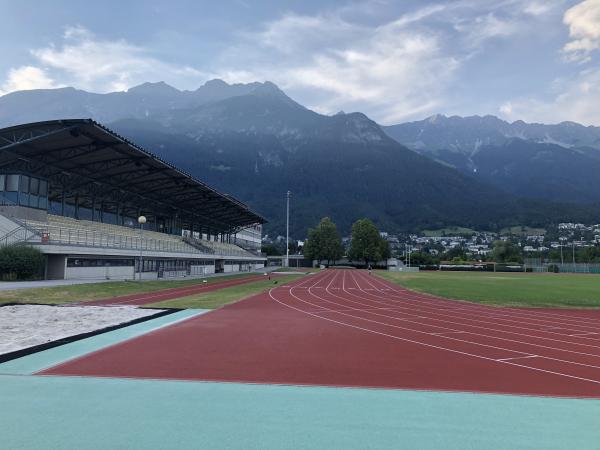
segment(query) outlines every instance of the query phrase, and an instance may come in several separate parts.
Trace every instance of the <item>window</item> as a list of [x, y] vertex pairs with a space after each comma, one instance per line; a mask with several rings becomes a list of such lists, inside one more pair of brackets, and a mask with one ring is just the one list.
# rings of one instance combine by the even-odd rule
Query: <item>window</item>
[[32, 177], [30, 181], [30, 190], [29, 192], [34, 195], [38, 195], [39, 191], [39, 179], [35, 178]]
[[0, 191], [4, 191], [5, 185], [5, 181], [6, 175], [2, 174], [0, 174]]
[[86, 258], [68, 258], [67, 263], [67, 267], [128, 267], [134, 265], [134, 259], [108, 259]]
[[7, 175], [7, 179], [6, 188], [7, 191], [14, 192], [18, 191], [19, 179], [19, 175]]
[[29, 176], [23, 175], [21, 175], [20, 178], [20, 192], [27, 193], [29, 192]]
[[47, 192], [48, 184], [46, 180], [40, 180], [39, 183], [39, 195], [42, 196], [47, 196]]

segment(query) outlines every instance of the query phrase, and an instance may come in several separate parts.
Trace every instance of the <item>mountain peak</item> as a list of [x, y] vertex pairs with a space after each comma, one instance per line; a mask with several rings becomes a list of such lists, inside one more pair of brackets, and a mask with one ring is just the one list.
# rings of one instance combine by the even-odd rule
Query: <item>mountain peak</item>
[[428, 123], [435, 124], [447, 119], [447, 118], [445, 115], [441, 114], [435, 114], [425, 119]]
[[171, 86], [163, 81], [157, 82], [146, 82], [128, 89], [127, 92], [133, 94], [151, 94], [168, 95], [177, 94], [182, 92], [172, 86]]

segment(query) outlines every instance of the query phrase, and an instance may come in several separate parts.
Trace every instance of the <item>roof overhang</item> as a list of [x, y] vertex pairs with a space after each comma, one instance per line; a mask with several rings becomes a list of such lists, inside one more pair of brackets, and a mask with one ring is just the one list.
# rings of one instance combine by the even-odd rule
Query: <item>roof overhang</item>
[[17, 167], [30, 173], [49, 179], [51, 184], [57, 184], [73, 193], [81, 194], [80, 201], [90, 203], [96, 192], [99, 197], [110, 194], [111, 198], [117, 198], [125, 204], [144, 210], [170, 211], [190, 221], [195, 221], [220, 232], [232, 231], [254, 224], [267, 222], [264, 218], [233, 197], [219, 192], [189, 174], [134, 144], [91, 119], [72, 119], [32, 123], [0, 129], [0, 170]]

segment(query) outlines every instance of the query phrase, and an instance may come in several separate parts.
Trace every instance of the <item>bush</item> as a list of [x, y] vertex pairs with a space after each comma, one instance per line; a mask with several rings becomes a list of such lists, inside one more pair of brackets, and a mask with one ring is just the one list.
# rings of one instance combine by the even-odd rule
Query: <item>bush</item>
[[16, 244], [0, 248], [0, 274], [3, 280], [24, 280], [42, 277], [45, 265], [45, 256], [36, 248], [25, 245]]

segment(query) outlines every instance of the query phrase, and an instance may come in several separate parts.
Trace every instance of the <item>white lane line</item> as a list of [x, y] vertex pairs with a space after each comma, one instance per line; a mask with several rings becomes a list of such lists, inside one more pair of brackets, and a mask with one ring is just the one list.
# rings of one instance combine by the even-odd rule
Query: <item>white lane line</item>
[[[317, 315], [287, 304], [275, 298], [272, 294], [273, 289], [271, 289], [268, 294], [273, 300], [281, 305], [316, 318], [363, 331], [374, 334], [379, 335], [406, 342], [409, 342], [426, 347], [433, 348], [476, 358], [480, 359], [523, 368], [534, 371], [551, 374], [564, 377], [592, 383], [600, 385], [600, 381], [585, 378], [553, 371], [532, 367], [508, 361], [496, 361], [495, 359], [447, 348], [410, 339], [400, 337], [354, 325], [349, 324]], [[294, 298], [298, 298], [292, 294], [291, 294]]]
[[[408, 314], [398, 310], [401, 309], [414, 313], [424, 312], [430, 315], [429, 317], [424, 317], [425, 319], [438, 322], [445, 324], [451, 324], [501, 333], [527, 337], [535, 339], [557, 342], [581, 347], [600, 348], [599, 345], [588, 344], [580, 342], [576, 342], [544, 336], [539, 336], [513, 331], [475, 325], [466, 322], [473, 322], [485, 324], [498, 325], [510, 328], [523, 329], [529, 331], [537, 332], [541, 330], [512, 326], [514, 325], [497, 324], [493, 322], [478, 320], [467, 317], [463, 317], [459, 314], [446, 314], [438, 312], [435, 308], [415, 305], [411, 303], [411, 307], [396, 306], [394, 311], [403, 314]], [[527, 342], [517, 341], [512, 339], [472, 332], [468, 332], [471, 334], [535, 346], [561, 351], [599, 357], [600, 355], [579, 352], [572, 350], [568, 350]], [[350, 295], [358, 298], [362, 300], [368, 300], [376, 302], [380, 304], [387, 304], [379, 300], [373, 300], [366, 298], [358, 297], [351, 293], [347, 292]], [[458, 322], [447, 319], [452, 318], [461, 320], [464, 322]], [[406, 302], [395, 301], [405, 306]], [[551, 333], [561, 336], [567, 336], [560, 333]], [[442, 318], [431, 317], [432, 315]], [[384, 297], [375, 296], [380, 299]], [[585, 335], [581, 338], [585, 339]], [[341, 299], [342, 297], [336, 296]]]
[[[550, 350], [600, 358], [600, 355], [596, 354], [582, 352], [543, 345], [525, 341], [521, 341], [500, 336], [489, 335], [470, 331], [466, 331], [466, 333], [476, 336], [486, 337], [492, 339], [506, 341], [528, 346], [534, 346]], [[509, 332], [492, 328], [466, 324], [465, 323], [439, 319], [431, 317], [423, 317], [427, 320], [439, 322], [445, 325], [452, 324], [462, 327], [468, 327], [481, 329], [489, 331], [494, 331], [506, 334], [506, 333], [539, 339], [549, 340], [569, 344], [579, 344], [568, 341], [564, 341], [551, 338], [542, 337], [513, 332]], [[466, 330], [457, 330], [444, 326], [410, 320], [403, 317], [399, 317], [386, 314], [380, 314], [373, 312], [369, 314], [406, 322], [454, 331], [464, 331]], [[333, 296], [347, 302], [351, 302], [363, 306], [363, 303], [358, 302], [330, 293]], [[351, 293], [346, 291], [349, 296], [353, 296], [363, 300], [370, 300], [365, 298], [359, 297]], [[397, 312], [406, 316], [410, 314], [395, 310], [391, 312]], [[582, 346], [598, 348], [597, 347], [586, 344], [581, 344]], [[403, 308], [411, 312], [417, 312], [410, 308]], [[575, 364], [581, 364], [571, 361], [566, 361]], [[377, 308], [384, 311], [387, 308]], [[431, 313], [430, 314], [439, 315], [441, 314]]]
[[[520, 344], [545, 348], [551, 350], [583, 355], [585, 356], [600, 357], [600, 355], [591, 354], [545, 346], [528, 342], [518, 341], [510, 339], [470, 332], [465, 332], [468, 334], [492, 338], [492, 339], [503, 340]], [[565, 360], [549, 356], [542, 356], [543, 358], [560, 362], [600, 369], [600, 366], [576, 362], [575, 361]], [[422, 323], [402, 318], [397, 318], [383, 314], [371, 313], [371, 314], [403, 321], [411, 323], [433, 326], [439, 328], [444, 328], [448, 330], [453, 330], [449, 328]], [[440, 337], [452, 340], [480, 345], [485, 345], [471, 341], [467, 341], [442, 335], [445, 333], [440, 333]], [[353, 303], [360, 303], [329, 293], [343, 301], [349, 301]], [[428, 334], [428, 333], [398, 326], [396, 327], [398, 328], [410, 330], [420, 333]], [[515, 350], [505, 349], [509, 351], [528, 354], [525, 352], [520, 352]], [[501, 347], [489, 346], [493, 348], [504, 349]], [[308, 292], [315, 297], [320, 298], [314, 294], [309, 291]], [[394, 325], [387, 324], [389, 326], [394, 327]], [[347, 292], [348, 295], [354, 295], [348, 292]], [[366, 321], [370, 319], [362, 319]], [[359, 308], [352, 308], [356, 310]], [[353, 316], [349, 314], [343, 314], [347, 315]]]
[[[402, 295], [402, 299], [406, 299], [406, 297], [411, 297], [416, 301], [423, 302], [424, 298], [436, 303], [445, 305], [449, 309], [480, 311], [491, 314], [500, 314], [504, 317], [524, 317], [528, 319], [541, 320], [540, 316], [546, 317], [548, 321], [556, 323], [556, 319], [560, 319], [570, 326], [576, 325], [580, 326], [593, 325], [600, 325], [600, 319], [594, 319], [563, 314], [557, 314], [540, 311], [531, 312], [527, 310], [503, 307], [501, 311], [491, 311], [489, 307], [469, 303], [465, 301], [454, 301], [426, 293], [413, 291], [394, 285], [396, 288], [390, 289], [389, 286], [392, 283], [375, 276], [374, 279], [380, 286], [385, 286], [382, 290], [390, 290]], [[573, 321], [577, 323], [568, 323]]]
[[518, 359], [521, 359], [536, 358], [540, 356], [536, 355], [528, 355], [526, 356], [516, 357], [510, 358], [496, 359], [496, 361], [502, 362], [506, 361], [510, 361]]
[[468, 333], [464, 331], [446, 331], [448, 332], [432, 333], [428, 333], [428, 334], [436, 336], [442, 336], [446, 334], [457, 334]]
[[600, 334], [599, 332], [588, 332], [584, 333], [581, 333], [571, 334], [567, 336], [581, 337], [591, 335], [596, 335]]

